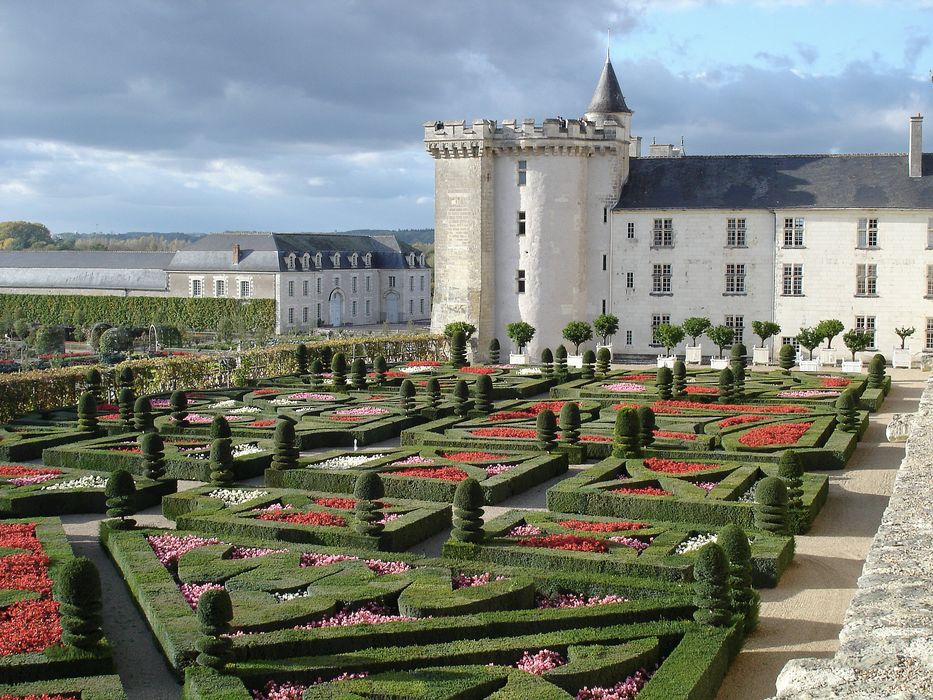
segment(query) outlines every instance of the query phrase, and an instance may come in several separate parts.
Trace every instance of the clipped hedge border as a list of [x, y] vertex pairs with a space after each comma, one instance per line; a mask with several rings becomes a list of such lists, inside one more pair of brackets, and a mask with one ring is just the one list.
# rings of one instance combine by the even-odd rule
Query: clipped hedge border
[[26, 696], [32, 694], [62, 695], [79, 697], [83, 700], [127, 700], [122, 684], [118, 675], [99, 675], [97, 676], [80, 676], [51, 680], [39, 681], [10, 685], [0, 685], [0, 696], [9, 694], [17, 697]]
[[93, 433], [75, 430], [74, 428], [35, 427], [34, 429], [18, 428], [20, 430], [29, 430], [23, 433], [4, 433], [0, 442], [0, 460], [16, 462], [32, 460], [40, 457], [44, 449], [61, 445], [69, 444], [89, 438]]

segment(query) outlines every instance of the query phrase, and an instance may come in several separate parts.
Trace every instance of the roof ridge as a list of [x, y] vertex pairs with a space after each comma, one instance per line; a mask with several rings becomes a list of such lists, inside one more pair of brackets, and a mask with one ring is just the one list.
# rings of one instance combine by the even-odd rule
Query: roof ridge
[[[695, 154], [672, 157], [658, 156], [641, 156], [631, 160], [654, 161], [673, 161], [691, 159], [719, 159], [758, 158], [762, 159], [773, 158], [836, 158], [859, 157], [905, 157], [909, 154], [903, 152], [883, 152], [879, 153], [800, 153], [778, 154]], [[923, 155], [931, 155], [926, 153]]]

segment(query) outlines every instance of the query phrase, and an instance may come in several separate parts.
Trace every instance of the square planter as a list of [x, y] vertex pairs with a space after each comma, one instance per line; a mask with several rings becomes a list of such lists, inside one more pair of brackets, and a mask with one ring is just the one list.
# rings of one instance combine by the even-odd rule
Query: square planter
[[613, 353], [613, 347], [611, 343], [607, 345], [604, 345], [597, 343], [596, 347], [596, 351], [597, 353], [603, 348], [605, 348], [609, 350], [610, 354], [610, 357]]
[[567, 366], [573, 368], [583, 368], [583, 355], [576, 355], [568, 354], [567, 359]]
[[820, 365], [834, 367], [837, 363], [836, 351], [829, 349], [822, 349], [819, 354], [819, 361]]
[[759, 348], [753, 348], [753, 352], [752, 365], [770, 365], [770, 349], [766, 347]]
[[862, 362], [857, 360], [858, 361], [842, 361], [842, 371], [848, 373], [861, 373], [863, 370], [863, 366]]
[[710, 359], [710, 365], [711, 369], [718, 370], [726, 369], [729, 365], [729, 360], [726, 358], [716, 358], [714, 357]]
[[702, 348], [701, 344], [696, 346], [686, 346], [685, 351], [685, 364], [701, 364], [702, 354]]
[[665, 356], [659, 355], [657, 358], [657, 368], [667, 367], [672, 369], [674, 363], [677, 359], [677, 355], [669, 356]]
[[799, 364], [800, 371], [808, 372], [812, 372], [819, 371], [820, 367], [820, 360], [802, 360]]
[[893, 350], [892, 367], [910, 368], [912, 359], [912, 351], [908, 348], [901, 349], [897, 348]]
[[529, 364], [529, 358], [528, 354], [520, 354], [510, 353], [509, 358], [509, 364], [516, 365], [525, 365]]

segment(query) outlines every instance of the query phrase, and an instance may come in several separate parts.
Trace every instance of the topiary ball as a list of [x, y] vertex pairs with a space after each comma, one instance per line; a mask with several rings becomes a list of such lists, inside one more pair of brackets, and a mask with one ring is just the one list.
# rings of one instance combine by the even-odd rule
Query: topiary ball
[[59, 600], [78, 607], [91, 606], [100, 603], [102, 591], [99, 573], [97, 568], [91, 560], [86, 557], [76, 557], [64, 563], [59, 569], [54, 582], [54, 597]]
[[469, 477], [459, 483], [455, 490], [453, 502], [453, 507], [466, 511], [481, 509], [485, 503], [485, 499], [482, 488], [477, 480], [473, 477]]
[[380, 499], [385, 496], [383, 481], [377, 472], [364, 472], [357, 477], [355, 484], [353, 493], [354, 499], [373, 501]]
[[230, 438], [232, 435], [229, 423], [222, 415], [216, 415], [212, 421], [210, 431], [210, 437], [212, 440], [222, 438]]

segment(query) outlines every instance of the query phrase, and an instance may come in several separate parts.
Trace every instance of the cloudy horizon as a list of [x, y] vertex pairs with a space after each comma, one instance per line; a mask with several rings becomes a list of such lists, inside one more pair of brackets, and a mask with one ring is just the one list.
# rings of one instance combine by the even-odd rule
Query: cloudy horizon
[[685, 142], [687, 154], [904, 152], [909, 114], [927, 114], [926, 152], [932, 151], [933, 1], [905, 0], [896, 3], [776, 0], [747, 3], [711, 0], [621, 1], [594, 8], [562, 2], [441, 4], [369, 2], [313, 3], [182, 0], [87, 0], [81, 4], [59, 1], [0, 5], [0, 219], [38, 220], [56, 232], [211, 231], [230, 229], [322, 231], [367, 228], [427, 228], [433, 226], [433, 162], [421, 147], [422, 122], [440, 119], [575, 117], [583, 113], [605, 58], [607, 28], [612, 28], [611, 56], [633, 116], [633, 132], [648, 142]]

